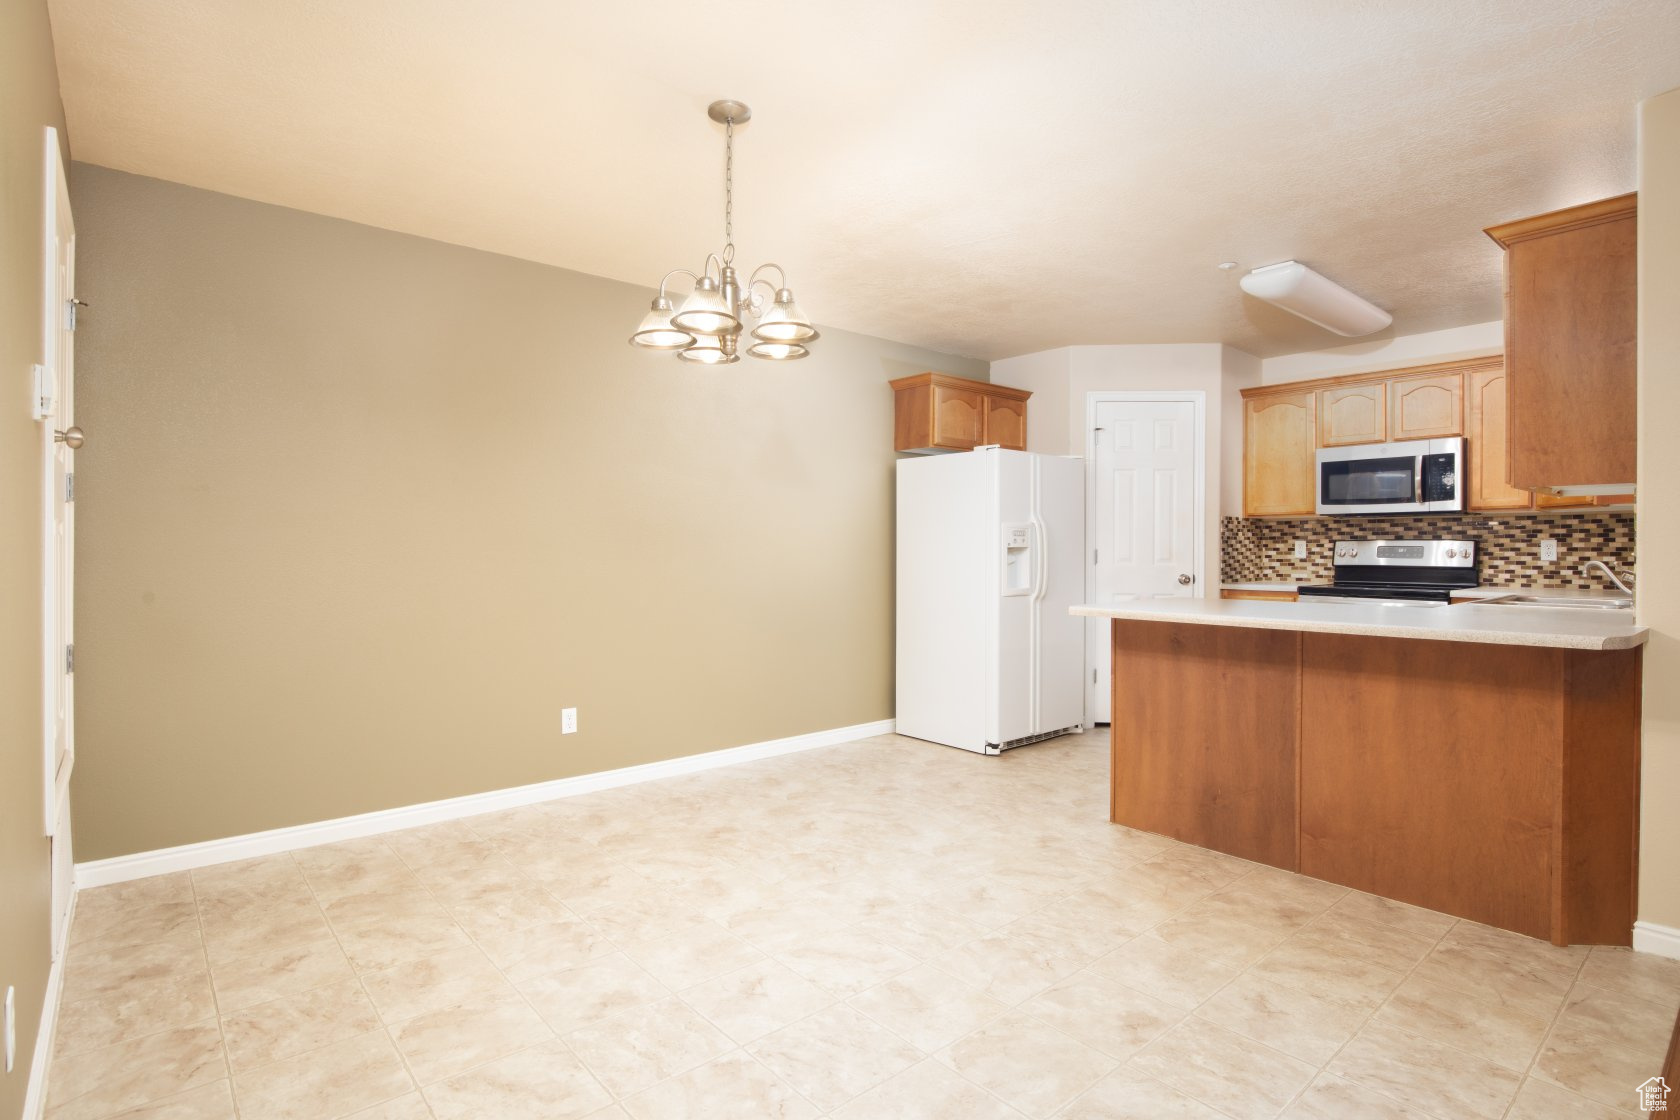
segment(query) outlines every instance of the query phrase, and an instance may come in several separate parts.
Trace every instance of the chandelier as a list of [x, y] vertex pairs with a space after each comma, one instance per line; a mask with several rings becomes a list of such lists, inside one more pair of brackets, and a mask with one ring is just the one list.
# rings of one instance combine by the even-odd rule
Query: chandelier
[[[736, 100], [719, 100], [708, 106], [708, 117], [725, 126], [726, 146], [724, 227], [726, 240], [721, 254], [708, 254], [701, 274], [675, 268], [662, 279], [658, 295], [630, 341], [634, 345], [654, 350], [675, 351], [680, 360], [712, 366], [739, 362], [738, 348], [745, 314], [758, 319], [745, 352], [752, 357], [770, 360], [795, 360], [809, 355], [806, 344], [820, 337], [794, 299], [782, 266], [769, 262], [754, 270], [743, 288], [733, 265], [732, 216], [733, 126], [751, 119], [750, 107]], [[673, 276], [688, 275], [695, 283], [679, 311], [665, 290]], [[759, 275], [773, 269], [780, 283], [775, 286]], [[768, 302], [759, 285], [773, 293]]]

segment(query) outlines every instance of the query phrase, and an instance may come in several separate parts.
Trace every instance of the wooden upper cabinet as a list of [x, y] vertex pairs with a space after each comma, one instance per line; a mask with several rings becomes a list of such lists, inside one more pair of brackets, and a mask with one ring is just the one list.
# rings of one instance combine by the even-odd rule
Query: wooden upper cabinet
[[1595, 485], [1636, 482], [1637, 195], [1629, 194], [1493, 227], [1485, 231], [1506, 250], [1505, 273], [1506, 362], [1509, 375], [1510, 483], [1531, 490], [1570, 485]]
[[1026, 403], [1024, 399], [991, 393], [985, 397], [985, 419], [982, 444], [997, 444], [1007, 449], [1026, 450]]
[[933, 400], [933, 442], [936, 446], [961, 449], [971, 449], [982, 442], [986, 403], [986, 396], [973, 390], [934, 384], [932, 388]]
[[1311, 389], [1244, 396], [1244, 513], [1249, 516], [1310, 516], [1316, 512], [1317, 391]]
[[1331, 447], [1384, 441], [1387, 437], [1387, 394], [1382, 383], [1368, 383], [1321, 390], [1318, 399], [1318, 446]]
[[1527, 509], [1533, 504], [1530, 492], [1513, 487], [1506, 481], [1507, 461], [1507, 375], [1502, 367], [1469, 371], [1466, 375], [1466, 423], [1468, 472], [1467, 508], [1472, 510]]
[[1026, 450], [1026, 403], [1031, 393], [1024, 390], [932, 372], [927, 372], [889, 382], [895, 394], [895, 450], [921, 453], [970, 450], [983, 444], [997, 444], [1012, 450]]
[[1388, 382], [1389, 416], [1388, 441], [1398, 441], [1463, 435], [1463, 377], [1459, 372], [1421, 377], [1396, 379]]

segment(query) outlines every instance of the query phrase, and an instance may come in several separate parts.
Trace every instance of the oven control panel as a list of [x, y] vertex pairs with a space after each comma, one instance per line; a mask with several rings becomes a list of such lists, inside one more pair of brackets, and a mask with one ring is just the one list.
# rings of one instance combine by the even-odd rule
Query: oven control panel
[[1465, 540], [1413, 541], [1378, 540], [1374, 541], [1339, 541], [1335, 546], [1333, 560], [1337, 566], [1349, 565], [1436, 568], [1457, 568], [1474, 567], [1476, 542]]

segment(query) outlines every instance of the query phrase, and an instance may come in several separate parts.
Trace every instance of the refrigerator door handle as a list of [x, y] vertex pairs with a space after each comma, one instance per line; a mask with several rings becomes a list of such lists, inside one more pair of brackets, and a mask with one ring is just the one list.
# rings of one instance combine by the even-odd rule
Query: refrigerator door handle
[[1048, 580], [1047, 569], [1048, 536], [1046, 524], [1034, 513], [1031, 520], [1035, 536], [1035, 562], [1034, 575], [1035, 579], [1032, 597], [1034, 602], [1041, 601], [1046, 593]]

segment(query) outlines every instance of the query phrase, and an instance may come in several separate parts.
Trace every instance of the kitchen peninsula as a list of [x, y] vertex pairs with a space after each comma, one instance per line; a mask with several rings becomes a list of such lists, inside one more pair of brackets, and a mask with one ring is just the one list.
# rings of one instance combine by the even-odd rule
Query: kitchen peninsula
[[1113, 619], [1111, 820], [1358, 889], [1565, 944], [1630, 944], [1635, 911], [1641, 656], [1646, 633], [1625, 612], [1471, 604], [1435, 607], [1198, 600], [1155, 600], [1073, 608], [1076, 615]]

